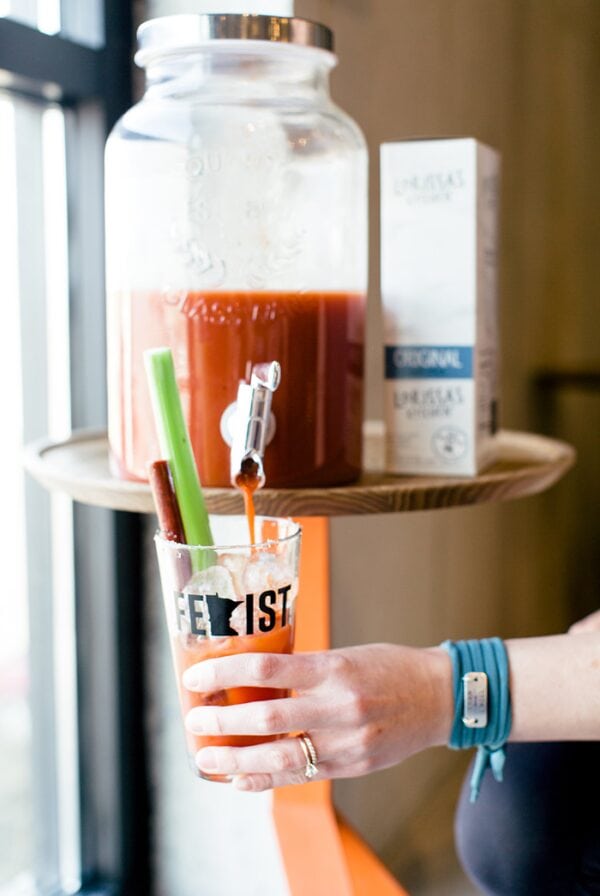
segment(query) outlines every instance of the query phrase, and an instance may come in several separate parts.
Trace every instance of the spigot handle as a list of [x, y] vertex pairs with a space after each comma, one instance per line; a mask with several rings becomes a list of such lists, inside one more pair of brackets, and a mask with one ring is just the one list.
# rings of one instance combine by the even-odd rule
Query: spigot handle
[[274, 361], [269, 363], [262, 363], [254, 366], [252, 370], [251, 379], [251, 386], [261, 386], [267, 389], [272, 393], [278, 388], [281, 378], [281, 367], [278, 361]]
[[240, 478], [251, 468], [258, 488], [263, 487], [265, 482], [263, 459], [266, 445], [272, 397], [280, 382], [281, 368], [277, 361], [253, 366], [250, 383], [241, 382], [238, 388], [237, 403], [234, 419], [233, 436], [231, 447], [231, 482], [235, 485], [240, 485]]

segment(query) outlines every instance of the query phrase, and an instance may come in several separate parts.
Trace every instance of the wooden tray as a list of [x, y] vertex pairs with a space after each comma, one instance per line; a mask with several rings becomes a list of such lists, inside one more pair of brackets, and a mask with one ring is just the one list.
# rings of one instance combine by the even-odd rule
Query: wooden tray
[[[259, 514], [285, 516], [330, 516], [413, 511], [467, 505], [512, 499], [541, 492], [553, 485], [575, 463], [575, 450], [567, 444], [541, 436], [503, 430], [498, 436], [499, 462], [475, 478], [394, 476], [375, 471], [365, 471], [356, 483], [342, 487], [297, 489], [264, 489], [256, 495], [256, 509]], [[31, 475], [47, 488], [64, 492], [79, 502], [121, 510], [145, 513], [153, 513], [152, 498], [147, 484], [120, 480], [112, 476], [109, 467], [107, 437], [103, 431], [76, 431], [65, 441], [40, 440], [26, 448], [25, 466]], [[237, 514], [243, 512], [243, 500], [236, 490], [223, 488], [204, 488], [208, 511], [217, 514]], [[373, 445], [369, 446], [368, 456], [373, 455]]]

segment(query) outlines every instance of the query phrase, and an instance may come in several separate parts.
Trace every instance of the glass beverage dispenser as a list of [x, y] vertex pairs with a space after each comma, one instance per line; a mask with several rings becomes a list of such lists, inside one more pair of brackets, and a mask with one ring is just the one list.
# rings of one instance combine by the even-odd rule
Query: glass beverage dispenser
[[229, 14], [172, 16], [149, 21], [139, 28], [136, 62], [146, 69], [147, 88], [143, 99], [121, 118], [109, 138], [106, 151], [106, 217], [108, 336], [109, 432], [113, 468], [120, 477], [145, 480], [147, 462], [159, 457], [143, 363], [144, 349], [166, 345], [171, 347], [201, 482], [209, 487], [230, 485], [230, 449], [223, 436], [241, 380], [248, 380], [255, 365], [278, 360], [283, 374], [272, 404], [274, 420], [266, 453], [267, 485], [277, 487], [339, 484], [353, 480], [360, 471], [365, 300], [367, 271], [367, 153], [359, 127], [330, 100], [328, 76], [336, 61], [328, 28], [298, 18]]

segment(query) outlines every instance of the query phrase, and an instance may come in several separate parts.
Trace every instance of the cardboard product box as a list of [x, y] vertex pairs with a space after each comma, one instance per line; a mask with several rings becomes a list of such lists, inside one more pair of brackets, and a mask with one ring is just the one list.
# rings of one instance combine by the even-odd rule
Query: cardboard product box
[[473, 476], [494, 461], [498, 410], [497, 254], [500, 159], [497, 152], [473, 139], [412, 140], [381, 146], [381, 279], [385, 340], [386, 469], [392, 473]]

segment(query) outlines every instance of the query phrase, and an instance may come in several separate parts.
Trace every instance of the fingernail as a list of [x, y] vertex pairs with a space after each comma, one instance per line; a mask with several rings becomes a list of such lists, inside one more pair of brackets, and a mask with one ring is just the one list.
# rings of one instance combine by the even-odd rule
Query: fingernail
[[189, 670], [187, 670], [183, 673], [182, 680], [183, 686], [190, 690], [194, 690], [198, 688], [199, 679], [196, 673]]
[[232, 783], [233, 787], [238, 790], [244, 791], [248, 791], [252, 790], [252, 784], [249, 778], [242, 776], [234, 778]]
[[184, 722], [187, 730], [194, 734], [201, 734], [206, 732], [207, 726], [204, 724], [205, 720], [203, 716], [203, 711], [196, 708], [191, 710], [186, 716]]
[[214, 772], [218, 771], [217, 755], [214, 749], [208, 748], [199, 751], [196, 757], [197, 765], [203, 770], [207, 772]]

